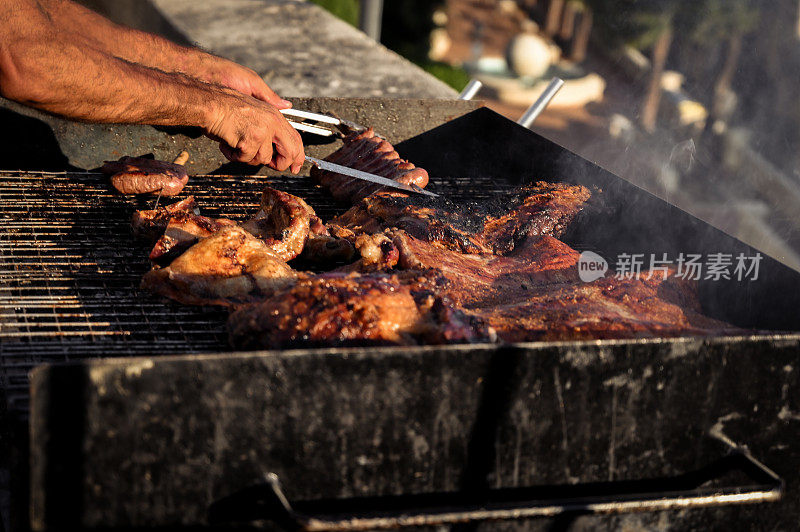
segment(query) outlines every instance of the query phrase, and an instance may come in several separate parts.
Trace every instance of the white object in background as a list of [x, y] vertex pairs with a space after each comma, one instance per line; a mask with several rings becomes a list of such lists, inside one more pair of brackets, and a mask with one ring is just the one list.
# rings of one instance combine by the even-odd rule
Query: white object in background
[[553, 60], [553, 55], [549, 43], [541, 37], [530, 34], [520, 34], [511, 41], [508, 51], [508, 60], [509, 66], [516, 75], [523, 77], [538, 78], [545, 74], [552, 64]]
[[442, 61], [450, 50], [452, 42], [446, 29], [441, 27], [433, 29], [430, 35], [430, 49], [428, 53], [429, 58], [434, 61]]
[[459, 95], [458, 99], [463, 100], [471, 100], [475, 96], [482, 86], [482, 82], [476, 79], [472, 79], [465, 87]]

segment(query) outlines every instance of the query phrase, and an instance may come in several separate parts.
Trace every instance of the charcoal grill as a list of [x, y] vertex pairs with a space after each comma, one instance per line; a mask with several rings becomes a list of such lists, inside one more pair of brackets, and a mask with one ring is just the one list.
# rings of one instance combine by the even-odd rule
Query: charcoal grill
[[[36, 528], [163, 526], [295, 519], [294, 525], [317, 512], [342, 529], [359, 512], [331, 517], [331, 508], [347, 509], [360, 502], [384, 510], [359, 517], [401, 519], [411, 502], [425, 519], [440, 514], [488, 518], [487, 508], [522, 516], [555, 516], [560, 525], [585, 520], [592, 526], [668, 522], [680, 528], [760, 521], [779, 526], [797, 522], [800, 455], [793, 445], [798, 435], [797, 360], [800, 349], [797, 273], [765, 256], [757, 283], [705, 282], [699, 286], [705, 313], [743, 327], [785, 332], [729, 338], [540, 343], [499, 346], [438, 346], [398, 349], [331, 349], [230, 354], [220, 312], [175, 305], [140, 292], [136, 286], [147, 267], [145, 249], [133, 244], [128, 226], [131, 211], [144, 205], [109, 193], [101, 176], [86, 171], [48, 172], [0, 172], [2, 300], [1, 371], [13, 418], [31, 415], [31, 495]], [[621, 252], [657, 253], [696, 252], [755, 253], [751, 248], [487, 109], [480, 109], [423, 132], [397, 145], [401, 155], [430, 170], [433, 189], [451, 198], [487, 199], [530, 178], [580, 183], [601, 188], [603, 201], [576, 220], [566, 241], [610, 258]], [[264, 177], [200, 175], [187, 188], [208, 215], [243, 216], [255, 208]], [[784, 501], [763, 506], [683, 510], [704, 495], [762, 493], [748, 502], [777, 500], [783, 489], [779, 480], [754, 462], [737, 472], [717, 466], [734, 455], [756, 456], [786, 481]], [[336, 214], [337, 207], [303, 179], [270, 175], [272, 185], [306, 198], [324, 219]], [[668, 500], [684, 503], [640, 505], [663, 513], [616, 517], [588, 516], [588, 500], [624, 511], [621, 500]], [[32, 404], [27, 403], [26, 374], [35, 364], [71, 361], [39, 368], [32, 379]], [[291, 505], [283, 506], [265, 475], [276, 474]], [[721, 470], [731, 474], [710, 484], [698, 471]], [[550, 522], [520, 523], [521, 530]], [[341, 115], [365, 123], [365, 117]]]

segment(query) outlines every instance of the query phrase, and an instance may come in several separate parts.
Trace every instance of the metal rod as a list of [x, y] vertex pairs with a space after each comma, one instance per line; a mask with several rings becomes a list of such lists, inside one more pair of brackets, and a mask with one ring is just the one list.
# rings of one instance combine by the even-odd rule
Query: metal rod
[[291, 108], [287, 109], [281, 109], [280, 111], [283, 115], [306, 119], [314, 120], [318, 122], [327, 123], [337, 125], [341, 123], [341, 120], [327, 115]]
[[359, 28], [375, 41], [380, 42], [383, 5], [383, 0], [360, 0]]
[[460, 100], [471, 100], [475, 96], [482, 86], [482, 82], [476, 79], [471, 79], [469, 83], [463, 89], [458, 98]]
[[565, 81], [555, 76], [550, 82], [540, 97], [531, 105], [517, 122], [519, 124], [527, 128], [529, 128], [547, 106], [564, 84]]

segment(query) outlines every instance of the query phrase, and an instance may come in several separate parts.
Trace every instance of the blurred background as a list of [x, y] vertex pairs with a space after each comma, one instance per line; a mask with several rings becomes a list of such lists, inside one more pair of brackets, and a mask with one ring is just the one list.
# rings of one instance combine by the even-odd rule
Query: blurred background
[[459, 91], [472, 77], [484, 82], [477, 98], [507, 117], [516, 120], [539, 95], [553, 75], [567, 82], [533, 127], [535, 131], [800, 270], [800, 99], [795, 95], [800, 81], [800, 0], [475, 0], [391, 0], [312, 0], [317, 4], [365, 32]]

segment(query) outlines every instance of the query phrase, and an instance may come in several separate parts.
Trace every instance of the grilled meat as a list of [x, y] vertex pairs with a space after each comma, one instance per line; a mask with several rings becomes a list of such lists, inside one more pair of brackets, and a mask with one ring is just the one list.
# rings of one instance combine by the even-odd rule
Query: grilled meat
[[[472, 310], [495, 328], [499, 337], [506, 341], [606, 339], [740, 334], [744, 331], [726, 323], [709, 318], [700, 314], [695, 284], [674, 278], [664, 281], [656, 275], [652, 278], [618, 280], [614, 277], [605, 277], [590, 283], [575, 282], [563, 284], [536, 286], [528, 290], [524, 297], [517, 296], [504, 303]], [[672, 298], [679, 293], [682, 305]]]
[[404, 280], [388, 275], [324, 274], [302, 280], [262, 301], [240, 307], [229, 317], [228, 326], [232, 344], [238, 348], [265, 348], [362, 345], [411, 345], [419, 343], [431, 344], [487, 341], [492, 339], [492, 332], [477, 319], [459, 310], [442, 297], [434, 294], [430, 289], [435, 280], [406, 273]]
[[176, 257], [200, 240], [209, 237], [224, 227], [236, 226], [235, 222], [225, 218], [214, 219], [192, 213], [178, 213], [170, 218], [162, 236], [156, 242], [149, 256], [150, 260], [155, 264], [162, 265], [167, 265]]
[[180, 164], [139, 157], [131, 157], [125, 156], [116, 161], [108, 161], [101, 167], [101, 171], [111, 176], [111, 184], [118, 191], [124, 194], [136, 194], [157, 193], [164, 196], [173, 196], [179, 194], [188, 181], [188, 175], [185, 168]]
[[[271, 188], [265, 189], [259, 213], [241, 226], [225, 227], [230, 221], [210, 220], [184, 210], [172, 216], [156, 251], [168, 259], [188, 244], [195, 243], [166, 268], [153, 270], [144, 278], [145, 287], [189, 304], [218, 304], [236, 307], [228, 322], [232, 345], [241, 348], [348, 345], [401, 345], [495, 340], [514, 341], [697, 335], [740, 332], [734, 328], [701, 315], [694, 284], [670, 276], [620, 280], [609, 275], [589, 283], [580, 282], [577, 268], [579, 253], [558, 239], [591, 196], [585, 187], [560, 183], [537, 182], [491, 202], [456, 204], [440, 198], [415, 197], [316, 169], [311, 173], [339, 199], [358, 202], [326, 226], [302, 199]], [[387, 142], [369, 130], [347, 136], [344, 146], [327, 160], [422, 187], [427, 183], [427, 173], [402, 160]], [[318, 275], [295, 272], [284, 262], [298, 257], [323, 269], [358, 253], [359, 260]], [[166, 214], [149, 216], [161, 222]]]
[[[391, 144], [377, 136], [371, 127], [366, 130], [350, 134], [345, 137], [341, 148], [326, 158], [327, 161], [388, 178], [407, 185], [414, 185], [424, 188], [428, 183], [428, 175], [426, 171], [399, 157]], [[310, 174], [312, 178], [330, 190], [333, 197], [340, 201], [353, 203], [383, 188], [379, 185], [313, 167]]]
[[190, 196], [173, 204], [161, 207], [151, 210], [134, 211], [131, 223], [134, 235], [140, 238], [154, 241], [162, 235], [166, 229], [169, 221], [173, 217], [180, 214], [199, 214], [199, 209], [193, 196]]
[[233, 226], [223, 228], [207, 238], [201, 240], [189, 248], [166, 267], [150, 271], [143, 278], [142, 287], [152, 292], [160, 294], [185, 304], [230, 306], [263, 298], [292, 283], [302, 275], [290, 268], [281, 257], [262, 241], [240, 227]]
[[313, 210], [305, 201], [298, 197], [272, 188], [267, 187], [262, 194], [261, 206], [256, 215], [250, 220], [242, 224], [243, 228], [255, 236], [265, 241], [270, 248], [285, 261], [291, 260], [300, 254], [309, 236], [312, 215], [315, 219], [315, 228], [319, 229], [316, 216]]
[[702, 316], [695, 284], [661, 272], [643, 272], [640, 279], [617, 279], [610, 275], [590, 283], [584, 283], [579, 278], [577, 267], [579, 253], [557, 239], [548, 236], [531, 238], [507, 256], [464, 254], [442, 249], [396, 230], [388, 234], [399, 254], [398, 267], [433, 272], [449, 281], [439, 292], [493, 327], [503, 341], [560, 340], [722, 334], [742, 332], [728, 324]]
[[455, 302], [465, 308], [484, 308], [525, 295], [527, 290], [535, 286], [546, 286], [576, 281], [578, 277], [576, 266], [579, 254], [567, 245], [552, 237], [531, 238], [511, 256], [499, 256], [488, 254], [465, 254], [449, 250], [444, 250], [432, 244], [412, 237], [401, 231], [395, 231], [388, 234], [397, 250], [399, 267], [403, 269], [435, 271], [451, 282], [450, 286], [445, 293]]
[[394, 192], [379, 192], [365, 198], [330, 223], [356, 233], [376, 233], [388, 228], [399, 228], [418, 239], [428, 241], [441, 248], [466, 253], [482, 253], [507, 254], [529, 236], [560, 236], [591, 195], [586, 187], [555, 183], [539, 182], [519, 189], [512, 194], [489, 202], [468, 204], [456, 204], [440, 198], [414, 197]]
[[293, 259], [302, 254], [304, 261], [322, 265], [351, 260], [354, 255], [354, 247], [346, 240], [331, 236], [327, 228], [311, 207], [302, 198], [271, 188], [266, 188], [262, 195], [261, 207], [255, 217], [244, 223], [242, 227], [263, 240], [286, 261]]

